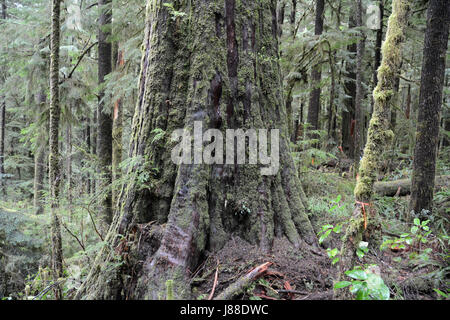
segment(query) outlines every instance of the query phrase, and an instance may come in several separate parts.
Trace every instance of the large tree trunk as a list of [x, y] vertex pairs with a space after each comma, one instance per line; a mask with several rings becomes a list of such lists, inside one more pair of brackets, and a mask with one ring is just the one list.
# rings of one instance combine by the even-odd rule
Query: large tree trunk
[[[52, 264], [53, 278], [55, 282], [63, 276], [62, 249], [62, 245], [60, 223], [58, 215], [59, 203], [59, 188], [61, 180], [60, 165], [60, 158], [58, 142], [59, 134], [60, 107], [59, 94], [59, 69], [60, 23], [60, 0], [52, 0], [52, 21], [51, 42], [50, 71], [50, 130], [49, 139], [50, 143], [49, 166], [49, 178], [51, 202], [51, 214], [52, 218], [51, 225], [52, 249]], [[56, 299], [62, 299], [62, 289], [57, 285], [54, 290]]]
[[108, 110], [108, 105], [105, 101], [104, 88], [105, 76], [111, 73], [112, 69], [112, 48], [111, 39], [107, 39], [111, 36], [110, 27], [112, 16], [112, 9], [111, 0], [99, 0], [100, 17], [99, 22], [98, 51], [98, 81], [100, 86], [98, 110], [98, 135], [97, 139], [98, 144], [97, 149], [101, 175], [100, 180], [100, 187], [102, 191], [100, 207], [100, 228], [102, 233], [106, 234], [108, 227], [112, 220], [112, 192], [111, 188], [112, 176], [111, 170], [112, 162], [112, 119], [111, 110]]
[[[310, 130], [319, 130], [320, 99], [321, 91], [320, 85], [321, 77], [321, 71], [322, 67], [320, 63], [313, 67], [311, 74], [311, 82], [312, 90], [310, 94], [309, 106], [308, 113], [307, 122], [310, 126]], [[315, 25], [315, 35], [319, 36], [323, 33], [324, 16], [324, 0], [316, 0]]]
[[[394, 97], [395, 78], [399, 70], [402, 59], [401, 52], [401, 46], [405, 37], [405, 32], [410, 5], [408, 0], [394, 0], [392, 6], [392, 13], [389, 19], [386, 40], [383, 45], [382, 52], [383, 57], [381, 65], [378, 71], [378, 84], [373, 93], [375, 103], [374, 110], [370, 123], [367, 141], [362, 159], [360, 163], [359, 174], [354, 192], [356, 200], [356, 205], [345, 234], [341, 250], [340, 268], [339, 279], [345, 278], [344, 272], [353, 268], [356, 258], [356, 252], [365, 230], [369, 238], [371, 247], [376, 246], [379, 229], [378, 216], [370, 217], [370, 225], [366, 224], [370, 214], [374, 211], [370, 210], [370, 203], [374, 190], [374, 186], [377, 176], [377, 171], [382, 158], [383, 152], [390, 143], [394, 135], [390, 127], [391, 102]], [[343, 299], [351, 298], [350, 292], [346, 289], [336, 291], [336, 298]]]
[[448, 1], [444, 0], [430, 0], [427, 16], [427, 27], [425, 35], [423, 61], [418, 116], [418, 123], [416, 131], [416, 143], [414, 155], [412, 181], [412, 191], [410, 203], [410, 209], [419, 214], [424, 210], [432, 211], [432, 205], [436, 166], [436, 158], [439, 134], [439, 125], [445, 72], [446, 58], [446, 53], [448, 44], [450, 13], [450, 7]]
[[[281, 80], [277, 35], [276, 1], [196, 0], [173, 7], [179, 12], [187, 12], [186, 16], [172, 19], [171, 8], [162, 5], [163, 1], [148, 0], [145, 39], [139, 86], [140, 92], [133, 122], [130, 156], [138, 162], [128, 172], [128, 182], [122, 190], [119, 209], [115, 216], [106, 240], [108, 244], [100, 253], [86, 281], [77, 293], [77, 298], [94, 299], [165, 299], [165, 281], [174, 279], [173, 294], [175, 298], [187, 298], [191, 296], [188, 278], [206, 252], [221, 249], [233, 234], [260, 246], [262, 250], [270, 250], [274, 237], [286, 235], [293, 244], [298, 245], [304, 240], [311, 244], [317, 241], [301, 199], [302, 190], [289, 148], [286, 113]], [[176, 144], [170, 141], [171, 132], [180, 128], [192, 129], [195, 121], [201, 121], [204, 127], [222, 130], [236, 128], [280, 128], [280, 169], [274, 176], [261, 176], [259, 165], [211, 165], [201, 164], [176, 166], [171, 160], [171, 149]], [[142, 173], [151, 175], [146, 187], [139, 182]], [[165, 140], [155, 139], [155, 129], [164, 130]]]

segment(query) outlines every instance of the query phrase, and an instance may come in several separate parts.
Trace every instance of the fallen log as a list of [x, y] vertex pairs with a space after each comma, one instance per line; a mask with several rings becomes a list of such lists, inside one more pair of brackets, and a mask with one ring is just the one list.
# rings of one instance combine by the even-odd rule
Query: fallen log
[[[382, 196], [405, 196], [411, 193], [411, 179], [402, 179], [400, 180], [383, 182], [379, 182], [375, 183], [374, 188], [375, 193]], [[443, 187], [448, 187], [450, 184], [450, 175], [446, 175], [444, 176], [437, 176], [435, 182], [435, 188], [439, 190]]]

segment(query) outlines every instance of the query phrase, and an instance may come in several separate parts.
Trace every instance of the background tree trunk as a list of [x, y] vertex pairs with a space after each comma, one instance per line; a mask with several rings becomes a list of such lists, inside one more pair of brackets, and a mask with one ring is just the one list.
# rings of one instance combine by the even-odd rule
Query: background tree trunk
[[[302, 189], [290, 151], [286, 112], [279, 64], [278, 31], [276, 1], [197, 0], [191, 2], [189, 17], [172, 18], [171, 10], [160, 1], [148, 0], [147, 15], [138, 99], [133, 122], [130, 157], [139, 161], [128, 171], [127, 184], [122, 188], [119, 208], [105, 241], [109, 244], [102, 249], [87, 279], [76, 295], [77, 298], [132, 299], [165, 299], [165, 281], [173, 280], [173, 296], [178, 299], [191, 297], [188, 279], [191, 271], [195, 269], [206, 252], [222, 248], [233, 234], [260, 246], [262, 250], [270, 250], [274, 237], [284, 235], [296, 246], [304, 240], [311, 244], [316, 243], [316, 238], [301, 198]], [[261, 176], [259, 165], [182, 165], [178, 168], [171, 160], [171, 151], [175, 143], [170, 140], [171, 132], [181, 128], [193, 128], [193, 121], [202, 121], [204, 126], [221, 130], [236, 128], [280, 128], [280, 170], [275, 176]], [[151, 188], [143, 187], [139, 180], [140, 173], [149, 173]], [[154, 129], [165, 131], [165, 141], [155, 140]], [[173, 9], [179, 12], [187, 12], [188, 5], [176, 3]], [[112, 261], [123, 261], [121, 268], [110, 266]]]
[[[320, 85], [321, 77], [321, 65], [320, 63], [313, 67], [311, 74], [311, 82], [312, 90], [310, 96], [308, 114], [307, 118], [307, 122], [310, 126], [310, 130], [319, 130], [320, 99], [321, 91]], [[323, 33], [324, 17], [324, 0], [316, 0], [315, 25], [315, 35], [319, 36]]]
[[418, 123], [416, 131], [416, 143], [414, 155], [412, 181], [412, 191], [410, 203], [410, 209], [415, 211], [415, 213], [420, 214], [422, 210], [432, 211], [432, 205], [434, 189], [437, 150], [439, 134], [439, 126], [446, 61], [446, 53], [448, 44], [450, 13], [450, 7], [448, 1], [442, 0], [430, 0], [427, 15], [427, 27], [425, 35], [421, 85], [420, 91], [418, 115]]
[[[4, 167], [5, 159], [5, 144], [6, 134], [5, 136], [6, 128], [6, 105], [5, 96], [0, 96], [0, 192], [6, 197], [7, 191], [6, 193], [5, 172], [5, 165]], [[7, 11], [6, 0], [2, 0], [2, 18], [4, 21], [7, 17]]]
[[[58, 142], [59, 134], [60, 109], [59, 92], [59, 69], [60, 23], [60, 0], [52, 0], [52, 20], [50, 68], [50, 131], [49, 178], [51, 200], [51, 214], [52, 218], [51, 225], [52, 247], [52, 266], [53, 278], [55, 282], [63, 276], [62, 247], [60, 224], [58, 215], [59, 203], [59, 189], [61, 180], [60, 165], [60, 158]], [[55, 299], [62, 299], [62, 292], [60, 286], [56, 284], [55, 291]]]
[[[120, 164], [122, 160], [123, 144], [122, 145], [123, 125], [123, 104], [120, 98], [114, 102], [113, 117], [112, 140], [113, 140], [112, 151], [112, 181], [117, 181], [121, 175]], [[119, 44], [116, 44], [117, 49], [115, 54], [116, 64], [116, 68], [119, 69], [123, 68], [124, 64], [123, 51], [119, 48]], [[113, 188], [113, 206], [115, 206], [117, 201], [118, 197], [119, 190], [117, 188]]]
[[97, 154], [99, 159], [101, 176], [100, 181], [100, 186], [102, 193], [100, 207], [100, 220], [101, 218], [100, 228], [102, 233], [106, 234], [108, 227], [112, 220], [112, 192], [111, 188], [112, 176], [111, 170], [112, 162], [112, 120], [111, 109], [108, 110], [107, 103], [105, 103], [105, 98], [103, 85], [105, 81], [105, 76], [111, 73], [112, 69], [112, 44], [109, 38], [111, 34], [112, 5], [110, 0], [99, 0], [98, 2], [100, 11], [98, 43], [98, 81], [100, 86], [98, 110], [98, 121]]
[[[355, 103], [356, 95], [356, 77], [355, 66], [351, 63], [347, 62], [345, 68], [345, 72], [349, 80], [344, 82], [344, 88], [346, 95], [350, 97], [345, 99], [345, 108], [342, 112], [342, 147], [344, 152], [349, 158], [353, 159], [354, 155], [354, 138], [353, 140], [354, 132]], [[349, 28], [353, 28], [356, 26], [356, 22], [355, 15], [352, 9], [349, 16]], [[347, 49], [352, 56], [352, 57], [356, 57], [357, 47], [356, 43], [355, 43], [348, 46]]]
[[[36, 215], [43, 214], [44, 210], [44, 205], [43, 201], [44, 195], [44, 181], [46, 170], [46, 153], [47, 137], [43, 133], [44, 129], [41, 129], [38, 138], [37, 148], [34, 159], [35, 164], [34, 179], [34, 204]], [[39, 110], [45, 110], [46, 98], [45, 90], [41, 90], [37, 97], [37, 101], [39, 106]], [[48, 130], [48, 121], [46, 127], [45, 125], [45, 130]]]
[[[363, 61], [365, 42], [365, 35], [361, 30], [360, 35], [361, 39], [357, 43], [357, 56], [356, 79], [355, 115], [354, 140], [354, 156], [355, 172], [357, 172], [361, 155], [361, 150], [363, 146], [362, 135], [364, 127], [364, 123], [363, 102], [364, 98], [363, 77]], [[358, 27], [362, 28], [362, 13], [363, 15], [362, 0], [356, 0], [356, 22]]]

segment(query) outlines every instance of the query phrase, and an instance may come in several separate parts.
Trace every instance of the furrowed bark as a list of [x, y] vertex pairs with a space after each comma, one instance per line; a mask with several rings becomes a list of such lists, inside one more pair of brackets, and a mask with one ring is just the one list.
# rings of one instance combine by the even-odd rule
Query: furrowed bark
[[[174, 2], [173, 9], [187, 14], [173, 19], [171, 8], [163, 5], [163, 0], [147, 2], [147, 16], [139, 85], [140, 92], [134, 115], [129, 156], [136, 159], [136, 164], [127, 172], [127, 184], [123, 186], [119, 200], [120, 204], [106, 239], [107, 246], [102, 249], [86, 281], [77, 293], [76, 298], [95, 299], [166, 299], [166, 281], [173, 281], [173, 296], [177, 299], [191, 297], [189, 278], [206, 252], [221, 249], [233, 234], [260, 246], [262, 250], [270, 250], [277, 229], [296, 246], [301, 242], [316, 243], [316, 238], [301, 199], [301, 187], [290, 151], [286, 109], [278, 60], [278, 27], [275, 1], [195, 0], [191, 4]], [[280, 129], [280, 170], [273, 176], [261, 176], [260, 165], [202, 164], [177, 166], [171, 162], [171, 152], [176, 143], [170, 140], [173, 131], [182, 128], [192, 130], [195, 121], [201, 121], [204, 128], [215, 128], [224, 133], [226, 129], [241, 129], [257, 128]], [[144, 186], [138, 180], [142, 173], [150, 175], [148, 183]], [[155, 128], [164, 131], [164, 139], [155, 139]]]

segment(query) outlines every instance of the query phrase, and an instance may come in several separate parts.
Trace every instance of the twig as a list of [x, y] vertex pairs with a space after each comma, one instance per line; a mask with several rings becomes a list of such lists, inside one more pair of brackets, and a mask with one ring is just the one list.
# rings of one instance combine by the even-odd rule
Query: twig
[[62, 224], [65, 229], [71, 236], [75, 238], [85, 253], [85, 251], [86, 251], [84, 246], [77, 236], [69, 230], [65, 223], [62, 220]]
[[103, 243], [104, 240], [102, 236], [98, 230], [96, 226], [95, 222], [91, 214], [90, 210], [88, 210], [88, 213], [90, 217], [92, 223], [95, 231], [97, 233]]
[[219, 260], [217, 260], [217, 266], [215, 276], [213, 287], [211, 292], [208, 298], [208, 300], [212, 300], [212, 299], [214, 295], [215, 289], [217, 285], [218, 279], [219, 264]]
[[268, 267], [272, 265], [272, 262], [267, 262], [253, 269], [248, 273], [244, 276], [224, 290], [222, 293], [217, 296], [215, 300], [228, 300], [243, 290], [253, 281], [262, 275], [267, 271]]
[[84, 57], [87, 53], [92, 48], [99, 43], [97, 42], [94, 43], [86, 49], [83, 52], [78, 59], [77, 63], [76, 64], [72, 69], [67, 78], [62, 79], [59, 84], [63, 84], [66, 80], [71, 78], [74, 72], [77, 68], [81, 62]]
[[58, 286], [64, 282], [66, 280], [62, 280], [53, 283], [46, 288], [42, 291], [36, 296], [31, 300], [34, 300], [39, 299], [51, 289], [56, 286]]
[[292, 290], [275, 290], [279, 293], [289, 293], [294, 294], [307, 295], [307, 293], [302, 291]]

